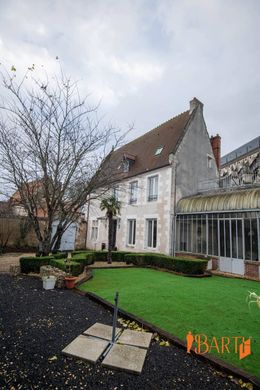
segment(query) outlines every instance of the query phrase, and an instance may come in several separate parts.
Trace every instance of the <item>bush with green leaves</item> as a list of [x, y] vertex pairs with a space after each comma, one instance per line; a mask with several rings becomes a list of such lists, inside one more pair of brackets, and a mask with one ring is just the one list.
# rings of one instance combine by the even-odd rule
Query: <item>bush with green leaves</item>
[[51, 260], [53, 259], [53, 256], [48, 256], [36, 257], [30, 256], [32, 257], [22, 257], [20, 258], [20, 262], [21, 272], [27, 274], [31, 272], [35, 273], [39, 273], [40, 271], [40, 267], [42, 266], [49, 265]]
[[93, 252], [84, 252], [86, 253], [81, 252], [81, 253], [74, 254], [72, 257], [72, 261], [81, 263], [82, 264], [85, 266], [87, 266], [94, 263], [94, 257]]
[[173, 257], [167, 256], [162, 254], [148, 253], [132, 253], [130, 254], [126, 254], [125, 257], [127, 264], [131, 263], [138, 266], [150, 266], [172, 270], [172, 271], [185, 274], [190, 274], [194, 275], [203, 274], [207, 267], [208, 260], [198, 259], [189, 259]]
[[52, 253], [52, 257], [54, 257], [56, 259], [63, 259], [67, 258], [68, 254], [67, 252], [58, 252], [53, 254]]
[[50, 261], [50, 265], [54, 267], [58, 268], [66, 272], [69, 272], [69, 268], [70, 268], [70, 272], [72, 276], [76, 276], [80, 275], [83, 271], [84, 269], [84, 265], [79, 262], [77, 262], [73, 260], [70, 261], [70, 267], [68, 260], [60, 259], [51, 259]]

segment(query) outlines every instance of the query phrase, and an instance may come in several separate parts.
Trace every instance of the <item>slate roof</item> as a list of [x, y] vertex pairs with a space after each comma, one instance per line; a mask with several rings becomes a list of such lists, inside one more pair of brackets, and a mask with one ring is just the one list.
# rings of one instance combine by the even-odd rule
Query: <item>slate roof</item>
[[[133, 162], [130, 167], [129, 172], [123, 174], [123, 178], [131, 177], [145, 172], [150, 171], [169, 165], [169, 154], [175, 152], [185, 132], [185, 129], [190, 120], [193, 115], [190, 111], [186, 111], [171, 119], [150, 131], [114, 151], [111, 156], [114, 167], [118, 168], [122, 162], [124, 156], [132, 158]], [[163, 148], [160, 154], [155, 155], [156, 150], [161, 146]]]

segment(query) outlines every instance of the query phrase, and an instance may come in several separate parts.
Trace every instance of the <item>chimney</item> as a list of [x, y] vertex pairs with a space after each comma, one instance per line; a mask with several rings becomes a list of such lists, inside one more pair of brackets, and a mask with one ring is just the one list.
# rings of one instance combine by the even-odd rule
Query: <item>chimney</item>
[[216, 162], [217, 168], [220, 169], [221, 157], [221, 138], [219, 134], [215, 135], [217, 136], [211, 136], [210, 140], [213, 152]]
[[195, 96], [190, 102], [190, 113], [189, 111], [190, 115], [194, 110], [196, 108], [199, 106], [201, 106], [201, 107], [203, 111], [203, 103], [199, 101]]

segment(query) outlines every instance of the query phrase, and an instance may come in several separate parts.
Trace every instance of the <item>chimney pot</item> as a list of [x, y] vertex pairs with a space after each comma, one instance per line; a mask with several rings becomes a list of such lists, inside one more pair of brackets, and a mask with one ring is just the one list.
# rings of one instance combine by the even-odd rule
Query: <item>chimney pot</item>
[[213, 153], [216, 161], [217, 168], [220, 169], [221, 157], [221, 138], [219, 134], [215, 135], [217, 136], [211, 136], [210, 139], [211, 144]]

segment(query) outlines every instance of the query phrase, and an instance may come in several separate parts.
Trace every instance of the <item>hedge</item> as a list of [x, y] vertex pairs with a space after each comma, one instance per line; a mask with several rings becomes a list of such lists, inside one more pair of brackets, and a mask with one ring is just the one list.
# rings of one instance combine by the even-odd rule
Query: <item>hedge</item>
[[[58, 268], [68, 273], [69, 269], [68, 263], [63, 260], [65, 259], [51, 259], [50, 261], [50, 265], [54, 267]], [[84, 269], [84, 265], [78, 262], [72, 261], [70, 261], [70, 269], [71, 273], [73, 276], [77, 276], [82, 273]]]
[[20, 262], [21, 272], [24, 273], [28, 273], [32, 272], [35, 273], [39, 273], [40, 271], [40, 267], [45, 265], [49, 265], [51, 260], [53, 259], [53, 256], [43, 256], [41, 257], [22, 257], [20, 258]]
[[72, 261], [74, 262], [78, 262], [84, 265], [85, 266], [87, 266], [93, 263], [94, 261], [94, 257], [93, 252], [91, 253], [92, 252], [86, 253], [87, 252], [83, 253], [79, 253], [72, 256]]
[[[120, 262], [125, 261], [124, 255], [129, 254], [132, 252], [122, 251], [112, 251], [112, 261], [116, 262]], [[101, 261], [106, 262], [107, 260], [107, 251], [94, 251], [92, 252], [93, 256], [93, 260], [96, 261]]]
[[63, 252], [59, 252], [52, 254], [52, 258], [53, 257], [56, 259], [63, 259], [67, 258], [68, 254], [69, 253]]
[[125, 260], [128, 264], [131, 263], [138, 266], [151, 266], [168, 269], [177, 272], [187, 274], [191, 274], [196, 275], [204, 273], [207, 267], [208, 260], [196, 259], [187, 259], [167, 256], [162, 254], [138, 253], [134, 253], [125, 255]]

